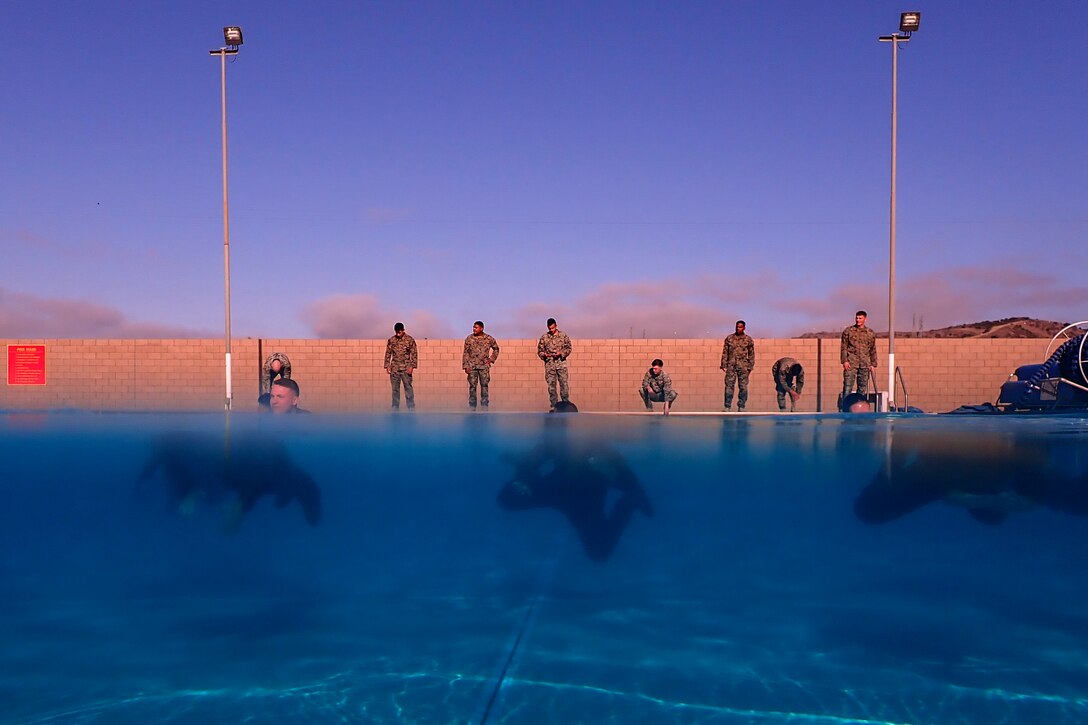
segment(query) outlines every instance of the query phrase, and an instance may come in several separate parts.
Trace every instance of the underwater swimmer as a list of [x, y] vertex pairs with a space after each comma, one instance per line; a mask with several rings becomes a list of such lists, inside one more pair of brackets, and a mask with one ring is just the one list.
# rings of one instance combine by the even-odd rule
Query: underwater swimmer
[[[526, 454], [507, 457], [516, 469], [513, 479], [504, 485], [498, 493], [497, 502], [504, 509], [513, 511], [535, 508], [552, 508], [563, 514], [575, 529], [586, 553], [592, 561], [603, 562], [609, 558], [635, 512], [640, 511], [647, 516], [654, 516], [654, 507], [629, 466], [614, 450], [602, 444], [567, 441], [562, 430], [563, 421], [549, 417], [549, 425], [545, 433], [545, 441]], [[619, 497], [608, 511], [608, 497], [610, 490], [618, 491]], [[556, 413], [566, 412], [557, 405]]]
[[856, 498], [853, 509], [860, 521], [874, 524], [890, 522], [935, 501], [965, 509], [977, 521], [988, 524], [1000, 524], [1013, 513], [1031, 510], [1039, 506], [1076, 515], [1088, 515], [1088, 478], [1081, 472], [1061, 468], [1061, 462], [1075, 458], [1075, 451], [1060, 440], [986, 432], [957, 432], [936, 434], [924, 431], [895, 430], [891, 449], [883, 468]]
[[243, 518], [263, 496], [273, 497], [276, 508], [284, 508], [293, 501], [298, 502], [308, 523], [314, 527], [320, 522], [322, 514], [320, 490], [310, 476], [293, 464], [280, 441], [252, 437], [226, 443], [218, 436], [188, 433], [171, 433], [157, 437], [152, 444], [152, 453], [137, 479], [137, 486], [145, 487], [158, 471], [162, 471], [174, 508], [185, 515], [194, 514], [198, 504], [219, 505], [225, 512], [224, 527], [231, 532], [238, 529]]

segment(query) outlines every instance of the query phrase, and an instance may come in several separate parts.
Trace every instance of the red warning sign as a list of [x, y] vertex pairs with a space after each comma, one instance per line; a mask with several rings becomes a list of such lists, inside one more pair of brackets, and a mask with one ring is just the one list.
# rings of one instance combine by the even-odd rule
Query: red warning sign
[[7, 349], [7, 381], [8, 385], [46, 385], [46, 345], [30, 345], [8, 344]]

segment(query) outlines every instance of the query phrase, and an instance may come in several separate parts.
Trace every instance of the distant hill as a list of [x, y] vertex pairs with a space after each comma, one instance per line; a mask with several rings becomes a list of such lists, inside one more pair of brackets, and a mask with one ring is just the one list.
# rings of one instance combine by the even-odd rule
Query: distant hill
[[[1050, 339], [1069, 323], [1041, 320], [1025, 317], [1014, 317], [993, 321], [985, 321], [963, 324], [931, 330], [919, 331], [897, 331], [895, 336], [907, 338], [1027, 338]], [[841, 334], [841, 330], [836, 332], [815, 332], [805, 333], [799, 336], [803, 338], [838, 338]], [[887, 332], [877, 332], [878, 337], [887, 338]]]

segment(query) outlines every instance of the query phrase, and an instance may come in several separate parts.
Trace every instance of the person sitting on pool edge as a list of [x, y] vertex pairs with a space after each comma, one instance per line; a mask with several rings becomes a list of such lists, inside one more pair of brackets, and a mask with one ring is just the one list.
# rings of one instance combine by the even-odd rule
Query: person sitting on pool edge
[[671, 404], [676, 398], [678, 394], [672, 387], [671, 377], [663, 369], [663, 360], [654, 358], [650, 368], [644, 376], [640, 390], [640, 394], [647, 411], [653, 411], [652, 402], [664, 402], [663, 415], [669, 415]]
[[273, 382], [271, 388], [271, 395], [269, 403], [272, 413], [277, 414], [309, 413], [309, 411], [299, 408], [298, 403], [300, 395], [300, 390], [297, 382], [288, 378], [281, 378]]

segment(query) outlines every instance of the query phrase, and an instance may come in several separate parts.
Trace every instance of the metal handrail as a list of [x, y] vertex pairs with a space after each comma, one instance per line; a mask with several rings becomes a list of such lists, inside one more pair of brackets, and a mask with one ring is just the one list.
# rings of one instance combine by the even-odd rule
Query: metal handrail
[[[895, 368], [893, 379], [898, 381], [897, 390], [900, 385], [903, 393], [903, 403], [902, 410], [905, 412], [909, 411], [909, 404], [907, 390], [904, 378], [902, 374], [901, 367], [897, 365]], [[895, 392], [893, 389], [893, 397]]]

